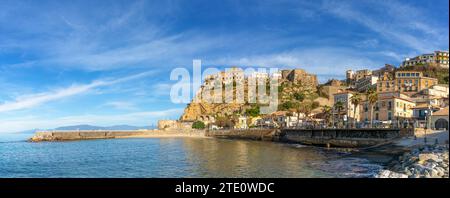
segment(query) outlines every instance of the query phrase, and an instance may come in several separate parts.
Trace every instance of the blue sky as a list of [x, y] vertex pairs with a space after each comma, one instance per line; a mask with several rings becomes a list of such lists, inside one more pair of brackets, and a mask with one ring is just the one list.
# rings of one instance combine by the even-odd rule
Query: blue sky
[[20, 131], [35, 128], [51, 128], [64, 125], [81, 124], [110, 125], [120, 124], [143, 125], [155, 124], [158, 119], [176, 119], [181, 115], [185, 104], [172, 104], [169, 98], [170, 85], [176, 82], [169, 80], [171, 69], [178, 67], [191, 68], [193, 59], [201, 59], [204, 67], [250, 66], [288, 68], [299, 67], [316, 74], [322, 82], [330, 78], [343, 78], [346, 69], [377, 68], [387, 63], [397, 65], [406, 57], [438, 50], [449, 50], [449, 13], [447, 0], [421, 1], [344, 1], [268, 1], [264, 0], [252, 1], [162, 1], [7, 1], [0, 1], [0, 132]]

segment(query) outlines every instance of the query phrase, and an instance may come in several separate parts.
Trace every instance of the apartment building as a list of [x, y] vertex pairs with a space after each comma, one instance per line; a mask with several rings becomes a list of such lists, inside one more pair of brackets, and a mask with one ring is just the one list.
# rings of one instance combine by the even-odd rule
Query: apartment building
[[367, 69], [363, 69], [365, 70], [356, 70], [358, 71], [348, 70], [346, 72], [346, 80], [349, 84], [353, 85], [358, 81], [362, 79], [372, 75], [372, 71]]
[[414, 71], [397, 71], [394, 76], [387, 72], [382, 75], [378, 81], [377, 86], [377, 92], [391, 92], [395, 91], [406, 92], [418, 92], [431, 87], [438, 84], [438, 80], [436, 78], [424, 77], [422, 72]]
[[369, 75], [355, 82], [355, 89], [359, 92], [364, 92], [366, 91], [372, 87], [376, 87], [376, 83], [378, 82], [378, 78], [377, 76]]
[[449, 68], [449, 52], [447, 51], [435, 51], [434, 53], [424, 54], [417, 56], [413, 58], [408, 58], [404, 61], [402, 62], [401, 67], [411, 66], [424, 65], [430, 65], [442, 67], [447, 68]]
[[[405, 120], [412, 121], [413, 117], [413, 109], [415, 105], [414, 101], [413, 101], [401, 94], [397, 92], [391, 92], [387, 94], [379, 94], [377, 102], [373, 106], [373, 119], [375, 122], [392, 123], [395, 121], [402, 124]], [[363, 101], [361, 105], [360, 112], [361, 121], [370, 122], [370, 105], [367, 101]]]

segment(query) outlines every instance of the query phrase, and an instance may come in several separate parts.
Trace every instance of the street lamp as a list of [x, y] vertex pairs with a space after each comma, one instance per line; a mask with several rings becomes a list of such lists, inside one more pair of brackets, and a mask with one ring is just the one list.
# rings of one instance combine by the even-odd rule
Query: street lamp
[[426, 135], [428, 126], [428, 118], [427, 120], [428, 114], [428, 110], [426, 110], [424, 111], [425, 115], [425, 120], [424, 135], [424, 142], [426, 145], [427, 139]]
[[424, 141], [426, 145], [427, 139], [427, 131], [429, 124], [430, 117], [428, 117], [432, 115], [432, 111], [431, 106], [432, 102], [430, 100], [427, 107], [427, 110], [423, 111], [425, 112], [425, 126]]

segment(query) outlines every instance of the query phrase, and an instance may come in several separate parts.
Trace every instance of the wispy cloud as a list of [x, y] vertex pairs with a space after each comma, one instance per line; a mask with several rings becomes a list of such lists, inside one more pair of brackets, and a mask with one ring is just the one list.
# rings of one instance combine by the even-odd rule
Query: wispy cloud
[[405, 3], [394, 1], [367, 1], [363, 2], [343, 1], [324, 1], [322, 8], [325, 12], [348, 21], [358, 23], [375, 32], [381, 35], [386, 39], [395, 42], [399, 42], [406, 46], [421, 53], [428, 52], [444, 47], [448, 42], [448, 26], [440, 26], [433, 23], [433, 19], [428, 17], [418, 8], [410, 6]]
[[24, 109], [30, 108], [46, 103], [53, 101], [62, 99], [73, 95], [82, 94], [99, 87], [112, 85], [123, 82], [144, 77], [154, 73], [152, 72], [145, 72], [137, 74], [128, 76], [112, 80], [98, 80], [94, 81], [89, 84], [73, 85], [69, 87], [57, 89], [52, 91], [28, 95], [20, 96], [13, 101], [7, 101], [0, 105], [0, 112], [5, 112]]
[[137, 110], [137, 107], [133, 103], [125, 101], [110, 101], [112, 102], [107, 102], [104, 104], [100, 106], [103, 107], [111, 107], [115, 109], [122, 110]]

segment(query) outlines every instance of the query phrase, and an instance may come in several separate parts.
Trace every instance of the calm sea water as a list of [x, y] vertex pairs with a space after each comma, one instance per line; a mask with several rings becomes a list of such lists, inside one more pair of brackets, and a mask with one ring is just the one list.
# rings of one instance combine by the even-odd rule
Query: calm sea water
[[237, 140], [188, 138], [127, 139], [92, 140], [86, 141], [29, 143], [25, 141], [31, 134], [17, 134], [13, 135], [0, 135], [0, 177], [102, 177], [196, 177], [368, 177], [381, 168], [380, 164], [368, 158], [355, 156], [348, 152], [291, 144]]

